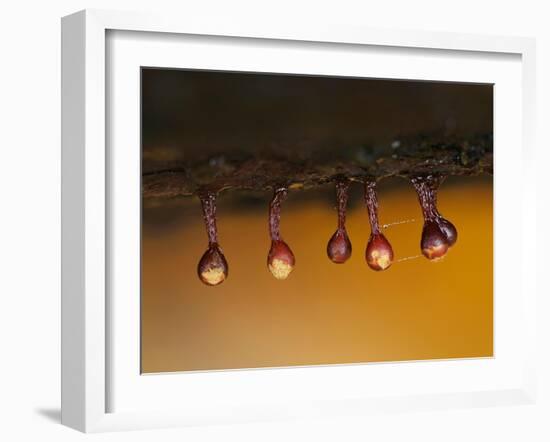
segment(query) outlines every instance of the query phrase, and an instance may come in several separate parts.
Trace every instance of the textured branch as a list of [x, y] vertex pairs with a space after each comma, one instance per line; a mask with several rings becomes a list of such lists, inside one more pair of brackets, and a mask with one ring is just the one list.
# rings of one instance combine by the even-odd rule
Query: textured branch
[[475, 175], [493, 172], [493, 141], [491, 135], [481, 135], [464, 139], [449, 139], [445, 137], [418, 137], [396, 140], [386, 146], [364, 146], [327, 150], [301, 150], [283, 149], [276, 151], [262, 151], [255, 155], [234, 152], [230, 154], [217, 155], [188, 162], [181, 162], [171, 169], [154, 170], [143, 173], [142, 190], [144, 199], [161, 199], [183, 197], [231, 189], [272, 190], [280, 187], [297, 188], [310, 188], [345, 177], [353, 181], [362, 181], [366, 178], [377, 179], [396, 176], [408, 178], [425, 174], [456, 175]]

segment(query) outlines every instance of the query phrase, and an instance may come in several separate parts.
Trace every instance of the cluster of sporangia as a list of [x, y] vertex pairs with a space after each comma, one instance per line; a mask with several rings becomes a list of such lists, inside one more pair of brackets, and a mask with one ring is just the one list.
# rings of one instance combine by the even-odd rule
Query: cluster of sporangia
[[[457, 230], [451, 222], [442, 217], [437, 208], [437, 190], [442, 181], [442, 177], [430, 175], [412, 178], [411, 181], [417, 193], [424, 219], [424, 223], [420, 245], [422, 254], [431, 261], [442, 258], [457, 240]], [[228, 277], [228, 264], [218, 243], [216, 221], [216, 193], [207, 193], [201, 197], [204, 219], [208, 236], [208, 248], [198, 264], [198, 276], [203, 283], [212, 286], [221, 284]], [[281, 238], [280, 229], [281, 204], [287, 196], [288, 190], [286, 186], [276, 189], [269, 206], [269, 232], [271, 240], [271, 247], [268, 254], [267, 263], [269, 270], [276, 279], [285, 280], [295, 268], [295, 257], [287, 243]], [[381, 231], [378, 219], [378, 204], [375, 181], [367, 180], [365, 184], [365, 201], [368, 211], [371, 233], [366, 249], [365, 256], [368, 265], [372, 270], [380, 271], [388, 269], [394, 261], [394, 253], [391, 245]], [[327, 255], [332, 262], [339, 264], [346, 262], [352, 254], [352, 245], [345, 228], [347, 200], [350, 182], [344, 178], [336, 182], [338, 221], [337, 229], [327, 244]]]

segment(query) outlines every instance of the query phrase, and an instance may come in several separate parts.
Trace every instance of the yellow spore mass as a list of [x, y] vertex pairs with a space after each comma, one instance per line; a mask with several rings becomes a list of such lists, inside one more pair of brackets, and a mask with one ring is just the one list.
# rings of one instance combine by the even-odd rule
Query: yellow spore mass
[[293, 266], [288, 263], [288, 262], [275, 258], [268, 266], [271, 273], [276, 279], [283, 280], [287, 278], [293, 270]]
[[217, 285], [225, 280], [225, 274], [222, 268], [211, 268], [201, 273], [201, 279], [206, 283], [210, 285]]

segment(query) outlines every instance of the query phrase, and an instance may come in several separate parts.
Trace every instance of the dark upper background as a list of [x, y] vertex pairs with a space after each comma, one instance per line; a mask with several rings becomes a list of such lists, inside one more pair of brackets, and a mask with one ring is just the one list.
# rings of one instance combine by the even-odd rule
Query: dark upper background
[[165, 167], [199, 157], [239, 150], [245, 152], [258, 151], [258, 149], [296, 151], [311, 149], [327, 149], [366, 144], [377, 145], [389, 144], [395, 137], [418, 134], [437, 134], [447, 136], [463, 136], [492, 132], [493, 118], [493, 85], [416, 81], [302, 76], [292, 75], [176, 70], [144, 68], [142, 72], [142, 130], [144, 171]]

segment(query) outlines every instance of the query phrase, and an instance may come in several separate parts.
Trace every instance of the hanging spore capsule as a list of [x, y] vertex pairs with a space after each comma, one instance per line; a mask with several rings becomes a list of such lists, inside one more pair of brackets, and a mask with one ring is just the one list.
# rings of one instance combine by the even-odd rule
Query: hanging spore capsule
[[423, 215], [424, 221], [420, 244], [421, 251], [424, 256], [431, 260], [436, 260], [442, 258], [447, 252], [449, 247], [449, 243], [446, 235], [440, 227], [437, 218], [435, 194], [433, 190], [434, 185], [430, 186], [429, 181], [436, 178], [420, 177], [413, 177], [411, 181], [417, 193]]
[[457, 230], [451, 222], [442, 217], [437, 208], [437, 191], [442, 180], [441, 176], [427, 175], [428, 176], [413, 177], [411, 181], [417, 193], [424, 219], [424, 224], [421, 239], [421, 250], [423, 255], [430, 260], [436, 260], [444, 257], [448, 250], [457, 240]]
[[218, 243], [216, 220], [216, 194], [209, 192], [200, 196], [205, 224], [208, 237], [208, 248], [200, 260], [197, 269], [199, 278], [205, 285], [214, 286], [221, 284], [228, 276], [228, 264]]
[[437, 221], [441, 230], [445, 234], [449, 247], [452, 247], [456, 242], [458, 237], [458, 233], [456, 227], [449, 221], [441, 216], [438, 216]]
[[449, 247], [446, 235], [441, 229], [436, 221], [432, 220], [427, 220], [424, 224], [421, 239], [421, 250], [423, 255], [430, 260], [440, 259], [446, 254]]
[[205, 284], [211, 286], [219, 285], [227, 278], [228, 272], [228, 266], [222, 251], [217, 244], [212, 244], [203, 255], [198, 265], [198, 274], [201, 281]]
[[349, 180], [339, 180], [336, 184], [336, 193], [338, 217], [338, 225], [337, 229], [330, 239], [327, 245], [327, 255], [331, 261], [337, 264], [341, 264], [348, 260], [352, 253], [352, 245], [350, 241], [345, 227], [346, 217], [346, 209], [348, 198], [349, 184]]
[[381, 233], [378, 218], [378, 201], [376, 193], [376, 181], [367, 181], [365, 184], [365, 200], [368, 211], [371, 230], [371, 234], [367, 246], [365, 255], [367, 263], [371, 269], [378, 271], [387, 270], [393, 262], [394, 255], [391, 245], [384, 235]]
[[448, 220], [443, 217], [440, 213], [437, 207], [437, 192], [440, 186], [444, 179], [444, 177], [431, 175], [426, 178], [426, 183], [429, 187], [430, 191], [431, 203], [436, 220], [440, 228], [447, 238], [448, 246], [451, 247], [456, 243], [458, 237], [458, 233], [456, 227]]
[[281, 239], [280, 229], [281, 204], [287, 196], [288, 191], [285, 186], [276, 190], [269, 206], [269, 231], [271, 239], [271, 245], [267, 260], [267, 264], [270, 271], [276, 279], [283, 280], [287, 278], [293, 270], [295, 265], [295, 258], [293, 253], [289, 246]]

